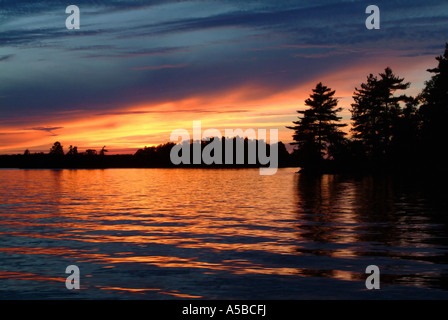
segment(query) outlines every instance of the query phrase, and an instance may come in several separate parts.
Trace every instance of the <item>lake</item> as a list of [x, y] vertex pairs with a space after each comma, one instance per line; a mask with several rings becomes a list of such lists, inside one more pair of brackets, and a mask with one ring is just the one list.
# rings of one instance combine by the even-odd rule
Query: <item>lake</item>
[[[364, 176], [332, 175], [312, 176], [296, 173], [297, 168], [285, 168], [270, 176], [260, 176], [258, 169], [136, 169], [74, 170], [0, 170], [0, 299], [325, 299], [448, 299], [448, 230], [447, 207], [444, 191], [418, 181], [381, 176]], [[380, 290], [367, 290], [365, 282], [368, 265], [377, 265], [380, 271]], [[80, 290], [68, 290], [65, 285], [68, 265], [77, 265], [80, 271]]]

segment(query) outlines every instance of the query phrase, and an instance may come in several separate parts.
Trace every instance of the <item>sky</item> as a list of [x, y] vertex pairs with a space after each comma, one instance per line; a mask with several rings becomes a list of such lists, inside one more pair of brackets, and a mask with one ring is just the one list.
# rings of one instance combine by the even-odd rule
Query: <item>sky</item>
[[[395, 0], [359, 1], [355, 0], [237, 1], [224, 0], [208, 1], [124, 1], [120, 0], [20, 1], [0, 1], [0, 154], [22, 153], [26, 149], [35, 152], [47, 152], [55, 141], [61, 141], [66, 151], [69, 145], [78, 146], [78, 150], [107, 148], [110, 154], [135, 152], [139, 148], [168, 142], [174, 129], [192, 130], [193, 121], [201, 121], [203, 131], [214, 127], [224, 133], [224, 129], [279, 129], [279, 139], [285, 143], [292, 142], [292, 131], [285, 128], [298, 118], [296, 111], [305, 109], [304, 101], [319, 81], [335, 90], [344, 123], [350, 124], [350, 108], [353, 93], [370, 73], [377, 74], [390, 66], [395, 74], [411, 82], [410, 95], [417, 95], [431, 75], [426, 70], [437, 65], [435, 57], [442, 54], [448, 38], [448, 5], [447, 1]], [[380, 29], [367, 30], [366, 25], [366, 6], [376, 4], [380, 10]], [[70, 4], [80, 8], [80, 28], [68, 30], [65, 23], [68, 15], [65, 11]]]

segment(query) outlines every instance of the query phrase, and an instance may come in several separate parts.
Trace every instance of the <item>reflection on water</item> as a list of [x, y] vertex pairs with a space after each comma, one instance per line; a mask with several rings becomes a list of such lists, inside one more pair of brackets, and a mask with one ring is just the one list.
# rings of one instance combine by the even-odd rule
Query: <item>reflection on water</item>
[[[447, 232], [446, 203], [417, 182], [401, 181], [387, 177], [353, 177], [330, 175], [318, 177], [296, 174], [294, 169], [282, 169], [274, 176], [260, 176], [258, 169], [223, 170], [201, 169], [109, 169], [105, 170], [0, 170], [0, 299], [46, 299], [61, 298], [92, 299], [117, 298], [132, 299], [215, 298], [222, 299], [415, 298], [448, 298], [447, 267]], [[379, 265], [381, 272], [381, 289], [374, 292], [365, 289], [365, 268], [371, 264]], [[81, 269], [81, 290], [71, 292], [65, 288], [65, 268], [73, 263]]]
[[[373, 176], [353, 178], [334, 175], [325, 175], [321, 177], [300, 176], [297, 189], [298, 199], [299, 238], [306, 239], [303, 246], [297, 249], [297, 253], [336, 258], [351, 258], [357, 260], [369, 261], [379, 266], [382, 271], [382, 282], [420, 287], [448, 289], [447, 276], [448, 218], [446, 214], [446, 203], [440, 203], [436, 193], [442, 190], [430, 190], [421, 185], [419, 181], [401, 180], [383, 176], [377, 177]], [[340, 266], [343, 270], [326, 269], [320, 270], [312, 269], [306, 270], [305, 274], [340, 278], [348, 280], [360, 278], [360, 274], [353, 271], [349, 264]]]

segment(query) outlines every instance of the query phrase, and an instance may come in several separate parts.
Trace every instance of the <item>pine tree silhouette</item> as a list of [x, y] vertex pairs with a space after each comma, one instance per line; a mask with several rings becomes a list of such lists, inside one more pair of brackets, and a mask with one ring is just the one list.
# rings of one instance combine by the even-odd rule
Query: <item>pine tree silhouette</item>
[[446, 128], [446, 122], [448, 118], [448, 42], [443, 55], [436, 57], [439, 65], [435, 68], [426, 70], [434, 74], [430, 80], [425, 83], [425, 87], [420, 96], [422, 101], [422, 105], [419, 110], [419, 114], [421, 118], [422, 152], [425, 156], [425, 162], [431, 166], [435, 166], [439, 169], [446, 167], [445, 159], [441, 154], [441, 150], [445, 144], [448, 138], [448, 131]]
[[356, 88], [353, 96], [354, 102], [351, 109], [353, 125], [351, 130], [353, 133], [353, 138], [362, 142], [366, 154], [371, 160], [386, 162], [399, 117], [401, 117], [403, 110], [399, 103], [404, 102], [408, 102], [412, 99], [404, 95], [394, 96], [395, 91], [407, 89], [411, 83], [403, 83], [404, 79], [395, 76], [390, 68], [386, 68], [384, 73], [380, 73], [379, 78], [370, 74], [367, 78], [367, 82], [361, 84], [361, 88]]
[[298, 155], [301, 159], [303, 167], [314, 166], [318, 165], [324, 158], [332, 158], [336, 152], [334, 146], [343, 141], [345, 133], [338, 129], [347, 125], [340, 123], [341, 117], [337, 117], [337, 112], [341, 112], [342, 108], [337, 108], [338, 101], [334, 97], [335, 92], [325, 86], [320, 81], [313, 90], [312, 88], [312, 93], [305, 103], [309, 108], [305, 110], [298, 110], [297, 112], [302, 115], [298, 121], [294, 121], [295, 126], [288, 126], [287, 128], [294, 130], [293, 138], [295, 142], [291, 144], [298, 145]]

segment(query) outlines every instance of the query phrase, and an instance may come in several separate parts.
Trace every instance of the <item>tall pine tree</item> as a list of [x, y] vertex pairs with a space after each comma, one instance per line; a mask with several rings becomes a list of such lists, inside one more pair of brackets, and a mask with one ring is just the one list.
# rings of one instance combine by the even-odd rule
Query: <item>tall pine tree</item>
[[341, 117], [336, 116], [343, 108], [337, 108], [338, 101], [334, 97], [335, 92], [320, 83], [318, 83], [309, 98], [304, 102], [309, 108], [305, 110], [298, 110], [297, 112], [302, 115], [298, 121], [293, 121], [295, 126], [286, 127], [295, 131], [293, 137], [295, 142], [291, 144], [298, 145], [298, 154], [302, 166], [318, 165], [323, 158], [332, 158], [335, 153], [335, 146], [343, 141], [345, 133], [339, 129], [347, 125], [340, 123]]
[[425, 160], [431, 165], [437, 165], [438, 169], [446, 167], [445, 158], [441, 153], [443, 148], [448, 139], [448, 131], [446, 127], [446, 122], [448, 118], [448, 42], [443, 55], [435, 58], [438, 62], [438, 67], [426, 70], [434, 74], [430, 80], [425, 83], [425, 87], [422, 92], [420, 97], [422, 102], [419, 112], [421, 119], [422, 152], [425, 156]]
[[391, 144], [397, 129], [397, 124], [403, 112], [400, 102], [409, 102], [410, 98], [404, 95], [394, 95], [398, 91], [408, 89], [410, 83], [403, 83], [404, 79], [395, 76], [390, 68], [386, 68], [384, 73], [380, 73], [379, 78], [370, 74], [367, 79], [367, 82], [362, 84], [360, 89], [356, 88], [353, 96], [354, 102], [351, 109], [353, 125], [351, 130], [355, 139], [361, 141], [364, 147], [366, 155], [373, 160], [377, 160], [386, 161], [389, 153]]

